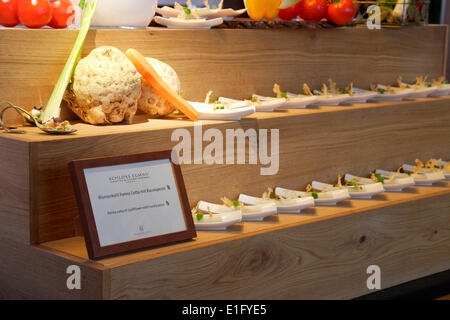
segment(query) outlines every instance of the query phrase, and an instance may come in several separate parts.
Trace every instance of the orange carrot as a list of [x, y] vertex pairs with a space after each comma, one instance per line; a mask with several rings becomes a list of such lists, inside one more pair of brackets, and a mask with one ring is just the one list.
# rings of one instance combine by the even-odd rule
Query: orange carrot
[[197, 111], [185, 100], [167, 85], [163, 79], [159, 75], [143, 55], [134, 49], [127, 49], [126, 54], [137, 70], [147, 82], [161, 97], [165, 99], [171, 103], [179, 110], [185, 114], [190, 120], [195, 121], [197, 120], [199, 115]]

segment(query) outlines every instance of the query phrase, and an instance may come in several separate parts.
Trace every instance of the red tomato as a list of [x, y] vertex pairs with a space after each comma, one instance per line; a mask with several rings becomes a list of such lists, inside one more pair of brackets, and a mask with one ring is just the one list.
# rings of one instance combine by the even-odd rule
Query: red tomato
[[299, 7], [300, 7], [300, 3], [297, 3], [286, 9], [280, 9], [279, 12], [278, 17], [283, 20], [289, 21], [294, 19], [298, 16], [300, 12]]
[[26, 26], [30, 28], [39, 28], [48, 24], [52, 18], [52, 12], [53, 10], [48, 0], [18, 0], [18, 14], [20, 22]]
[[352, 20], [355, 15], [355, 8], [352, 0], [341, 0], [341, 1], [330, 4], [328, 8], [328, 19], [334, 23], [338, 25], [344, 25], [348, 23]]
[[328, 0], [303, 0], [298, 3], [299, 7], [299, 11], [300, 17], [305, 20], [312, 21], [319, 21], [322, 19], [327, 17]]
[[75, 9], [72, 4], [71, 0], [57, 0], [50, 3], [50, 4], [53, 9], [53, 17], [48, 25], [54, 28], [65, 28], [70, 25], [74, 22], [75, 14]]
[[17, 1], [15, 0], [0, 0], [0, 24], [6, 27], [13, 27], [19, 24], [19, 19], [17, 13]]

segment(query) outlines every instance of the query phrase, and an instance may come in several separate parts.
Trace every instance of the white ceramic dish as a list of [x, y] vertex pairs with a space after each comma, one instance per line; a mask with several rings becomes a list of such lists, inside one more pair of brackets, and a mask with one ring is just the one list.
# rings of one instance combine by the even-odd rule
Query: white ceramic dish
[[237, 105], [246, 106], [252, 106], [254, 107], [256, 112], [273, 112], [275, 108], [279, 107], [282, 103], [282, 101], [264, 101], [259, 103], [248, 101], [250, 100], [238, 100], [222, 97], [218, 97], [218, 101], [226, 103], [233, 103]]
[[[433, 170], [426, 168], [421, 169], [417, 174], [411, 174], [414, 180], [416, 185], [425, 186], [430, 186], [435, 183], [436, 183], [445, 179], [445, 178], [444, 174], [442, 170], [435, 171], [431, 171]], [[411, 172], [414, 170], [415, 166], [407, 164], [403, 165], [404, 170], [411, 171]]]
[[[443, 170], [444, 175], [447, 180], [450, 180], [450, 172], [447, 172]], [[448, 161], [440, 161], [442, 162], [435, 164], [438, 166], [443, 166], [443, 165], [448, 163]]]
[[93, 17], [92, 26], [121, 27], [128, 27], [143, 28], [148, 27], [154, 16], [158, 0], [129, 0], [125, 1], [121, 0], [99, 0], [96, 11]]
[[357, 185], [362, 188], [359, 190], [355, 190], [354, 188], [348, 187], [351, 198], [360, 199], [371, 199], [375, 195], [381, 193], [385, 191], [383, 184], [380, 182], [376, 182], [370, 179], [356, 176], [349, 174], [345, 174], [345, 181], [350, 181], [354, 179]]
[[303, 109], [307, 107], [308, 105], [312, 105], [318, 102], [319, 102], [320, 98], [317, 96], [298, 95], [293, 93], [288, 92], [287, 95], [288, 99], [287, 97], [281, 107], [281, 108], [288, 109]]
[[[199, 17], [212, 18], [230, 18], [238, 16], [243, 14], [247, 11], [246, 9], [234, 10], [230, 8], [224, 9], [209, 9], [205, 7], [203, 8], [196, 8], [196, 11]], [[156, 12], [164, 17], [178, 17], [179, 11], [173, 8], [174, 7], [165, 6], [156, 9]]]
[[[230, 226], [242, 221], [242, 214], [241, 210], [235, 210], [231, 208], [224, 206], [218, 210], [222, 206], [208, 203], [201, 201], [199, 204], [198, 209], [204, 213], [202, 220], [198, 221], [195, 214], [193, 216], [194, 223], [197, 230], [214, 230], [218, 231], [225, 230]], [[209, 215], [208, 210], [209, 206], [212, 216]], [[214, 213], [213, 209], [217, 212], [218, 213]]]
[[304, 209], [313, 206], [315, 202], [308, 198], [286, 199], [277, 200], [275, 199], [265, 199], [257, 197], [254, 197], [243, 194], [239, 195], [239, 200], [245, 204], [250, 205], [257, 205], [270, 203], [276, 205], [278, 213], [300, 213]]
[[189, 102], [199, 113], [199, 120], [241, 120], [242, 118], [255, 112], [255, 107], [251, 106], [244, 107], [233, 109], [213, 110], [210, 104], [208, 104], [197, 102]]
[[[341, 189], [340, 190], [336, 190], [324, 192], [317, 192], [317, 198], [313, 198], [315, 206], [334, 206], [338, 203], [350, 198], [350, 196], [347, 189]], [[276, 187], [275, 194], [281, 197], [293, 197], [295, 196], [304, 198], [305, 197], [312, 197], [312, 192], [307, 192], [285, 189]]]
[[260, 95], [254, 94], [252, 95], [256, 98], [261, 102], [256, 102], [252, 104], [255, 106], [256, 111], [263, 111], [267, 112], [274, 111], [274, 110], [283, 106], [286, 100], [285, 98], [266, 97]]
[[205, 213], [211, 212], [213, 214], [226, 214], [237, 211], [240, 211], [242, 215], [242, 221], [262, 221], [266, 217], [277, 213], [277, 208], [275, 204], [271, 203], [266, 203], [258, 205], [245, 206], [240, 209], [231, 208], [224, 205], [213, 204], [208, 202], [200, 201], [197, 209]]
[[435, 92], [430, 95], [432, 96], [443, 96], [450, 95], [450, 84], [442, 84], [441, 87], [436, 88], [436, 90]]
[[388, 93], [387, 91], [387, 87], [383, 85], [378, 85], [377, 88], [386, 90], [386, 92], [382, 94], [377, 92], [377, 96], [373, 98], [377, 100], [392, 101], [400, 101], [407, 97], [411, 96], [414, 92], [414, 90], [412, 89], [396, 89], [396, 93]]
[[350, 197], [356, 199], [371, 199], [375, 195], [384, 191], [383, 187], [381, 183], [375, 183], [374, 186], [366, 185], [363, 190], [357, 191], [353, 188], [343, 186], [339, 188], [332, 185], [316, 181], [313, 181], [312, 186], [314, 190], [322, 191], [323, 190], [335, 191], [342, 190], [347, 190]]
[[427, 97], [436, 92], [438, 88], [434, 87], [434, 86], [422, 88], [415, 89], [414, 86], [415, 85], [410, 85], [403, 83], [401, 84], [409, 86], [413, 89], [413, 93], [410, 96], [410, 97], [423, 98]]
[[169, 28], [180, 29], [209, 29], [212, 27], [219, 25], [223, 23], [223, 18], [207, 19], [192, 19], [186, 20], [175, 18], [168, 18], [157, 16], [153, 19], [159, 24], [165, 26]]
[[[318, 102], [313, 105], [320, 106], [337, 106], [342, 103], [348, 100], [350, 96], [351, 95], [345, 94], [338, 94], [334, 95], [329, 95], [326, 97], [319, 95], [316, 96], [319, 98]], [[314, 93], [318, 92], [322, 93], [320, 91], [314, 90]]]
[[[415, 185], [415, 183], [414, 178], [403, 173], [397, 174], [394, 172], [378, 169], [377, 168], [376, 173], [380, 174], [385, 180], [383, 186], [386, 191], [393, 192], [400, 192], [404, 189], [411, 186]], [[390, 179], [395, 173], [396, 175], [392, 181], [387, 181], [387, 179]]]
[[373, 91], [356, 88], [353, 88], [353, 90], [354, 94], [348, 98], [346, 102], [353, 103], [366, 103], [368, 100], [373, 99], [378, 96], [378, 93]]

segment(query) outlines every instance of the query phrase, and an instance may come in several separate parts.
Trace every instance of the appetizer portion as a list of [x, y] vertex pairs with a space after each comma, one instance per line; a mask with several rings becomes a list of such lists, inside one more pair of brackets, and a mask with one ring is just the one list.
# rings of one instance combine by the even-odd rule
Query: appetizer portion
[[371, 175], [371, 179], [383, 183], [384, 189], [391, 192], [400, 192], [404, 189], [411, 186], [415, 185], [414, 178], [406, 174], [401, 172], [404, 167], [401, 167], [395, 172], [378, 169]]
[[273, 91], [276, 95], [277, 99], [285, 99], [285, 100], [281, 107], [291, 109], [301, 109], [305, 108], [309, 105], [311, 105], [318, 102], [321, 99], [317, 96], [304, 94], [295, 94], [287, 92], [281, 92], [279, 84], [274, 84]]
[[400, 86], [408, 88], [412, 88], [414, 92], [411, 95], [411, 97], [424, 98], [429, 96], [437, 91], [437, 87], [433, 86], [432, 82], [431, 84], [426, 82], [427, 78], [427, 76], [418, 76], [420, 77], [416, 77], [416, 83], [412, 85], [408, 84], [402, 82], [402, 77], [399, 77], [398, 81]]
[[68, 132], [75, 132], [75, 131], [69, 121], [60, 119], [61, 118], [54, 118], [49, 121], [43, 124], [43, 125], [42, 129], [45, 131], [49, 133], [60, 134], [64, 134]]
[[319, 97], [319, 102], [314, 105], [335, 106], [346, 101], [350, 98], [350, 94], [340, 92], [336, 87], [336, 83], [332, 79], [328, 79], [329, 87], [325, 82], [322, 86], [322, 90], [314, 90], [312, 93], [306, 82], [303, 86], [303, 88], [305, 95], [314, 96]]
[[[163, 16], [155, 16], [154, 19], [158, 24], [166, 26], [169, 28], [210, 28], [213, 26], [219, 25], [223, 23], [223, 19], [220, 15], [218, 10], [213, 12], [209, 7], [209, 5], [206, 1], [207, 7], [203, 8], [194, 8], [190, 0], [188, 0], [185, 8], [175, 1], [174, 8], [168, 7], [159, 8], [155, 11]], [[207, 19], [210, 14], [216, 15], [211, 19]]]
[[222, 101], [217, 100], [210, 102], [212, 91], [209, 91], [203, 103], [199, 102], [189, 102], [195, 109], [199, 115], [198, 120], [241, 120], [242, 117], [255, 113], [255, 107], [247, 102], [245, 101], [236, 101], [229, 99], [222, 99]]
[[231, 8], [223, 8], [223, 0], [219, 4], [218, 6], [210, 6], [209, 2], [207, 0], [203, 1], [205, 6], [200, 8], [193, 8], [191, 1], [187, 1], [187, 5], [185, 8], [176, 2], [175, 3], [174, 7], [165, 6], [161, 8], [156, 8], [156, 13], [157, 13], [165, 17], [178, 17], [181, 11], [189, 12], [190, 11], [194, 14], [199, 17], [210, 18], [216, 18], [221, 17], [225, 19], [235, 17], [244, 14], [247, 10], [245, 9], [235, 10]]
[[240, 208], [230, 208], [226, 206], [217, 205], [202, 201], [201, 201], [192, 209], [192, 213], [195, 226], [197, 230], [226, 230], [229, 226], [233, 225], [242, 221], [242, 214]]
[[430, 95], [432, 96], [441, 96], [450, 95], [450, 84], [448, 80], [446, 80], [444, 76], [442, 76], [436, 80], [432, 80], [432, 84], [436, 89], [436, 91], [435, 92]]
[[387, 86], [379, 84], [377, 85], [371, 85], [371, 90], [378, 93], [378, 97], [377, 95], [374, 99], [381, 100], [396, 101], [400, 101], [409, 96], [414, 95], [414, 90], [410, 86], [403, 84], [401, 75], [397, 80], [398, 87], [391, 86], [387, 85]]
[[435, 167], [435, 162], [427, 162], [425, 166], [419, 159], [415, 160], [416, 165], [403, 164], [403, 172], [411, 176], [414, 180], [416, 185], [429, 186], [435, 183], [445, 179], [444, 175], [443, 170]]
[[447, 180], [450, 180], [450, 162], [448, 161], [440, 161], [437, 165], [437, 167], [442, 169], [445, 177], [446, 177]]
[[254, 106], [256, 111], [263, 112], [272, 112], [276, 109], [282, 107], [286, 100], [285, 98], [276, 98], [266, 97], [255, 94], [253, 94], [250, 98], [249, 100], [253, 106]]
[[238, 201], [232, 201], [224, 196], [221, 200], [224, 206], [228, 208], [233, 208], [240, 209], [242, 213], [242, 221], [262, 221], [266, 217], [277, 214], [277, 206], [273, 203], [267, 203], [255, 205], [246, 205], [242, 202]]
[[341, 181], [341, 176], [339, 176], [336, 184], [333, 185], [316, 181], [312, 181], [312, 188], [315, 190], [325, 191], [347, 190], [351, 198], [360, 199], [371, 199], [375, 195], [384, 191], [383, 185], [380, 183], [374, 183], [368, 184], [358, 183], [356, 178], [348, 180], [347, 179], [343, 185]]
[[333, 206], [342, 201], [349, 199], [350, 197], [347, 189], [325, 190], [319, 191], [313, 190], [311, 183], [306, 187], [306, 191], [299, 191], [281, 188], [276, 188], [275, 194], [279, 196], [286, 198], [298, 197], [299, 198], [308, 198], [312, 197], [314, 201], [314, 206]]
[[[383, 180], [380, 175], [380, 179], [375, 180], [367, 178], [355, 176], [350, 174], [346, 174], [344, 178], [344, 185], [349, 191], [351, 197], [358, 199], [371, 199], [375, 195], [381, 193], [385, 191], [383, 184], [381, 180]], [[339, 184], [340, 180], [339, 178], [338, 182]]]
[[373, 91], [356, 88], [353, 87], [353, 82], [346, 88], [339, 88], [338, 90], [342, 93], [349, 94], [350, 97], [346, 100], [346, 102], [353, 103], [365, 103], [369, 100], [374, 98], [378, 96], [378, 93]]
[[244, 194], [240, 194], [239, 201], [245, 204], [250, 205], [258, 205], [270, 203], [276, 205], [278, 213], [301, 213], [301, 210], [310, 207], [314, 205], [314, 201], [310, 198], [293, 198], [289, 199], [276, 196], [272, 197], [273, 195], [273, 189], [269, 188], [261, 197], [257, 197], [249, 196]]

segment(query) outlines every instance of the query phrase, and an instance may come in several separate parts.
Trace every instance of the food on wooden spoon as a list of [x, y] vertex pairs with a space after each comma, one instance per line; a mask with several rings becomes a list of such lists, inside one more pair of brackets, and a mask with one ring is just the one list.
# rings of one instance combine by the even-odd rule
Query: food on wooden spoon
[[[142, 79], [142, 94], [138, 101], [138, 109], [154, 117], [163, 116], [170, 114], [176, 109], [174, 105], [159, 95], [149, 83], [144, 79]], [[179, 95], [181, 92], [181, 86], [179, 77], [173, 68], [167, 64], [154, 58], [146, 58], [147, 60], [166, 84]]]
[[75, 70], [73, 81], [65, 96], [70, 108], [83, 120], [91, 124], [105, 124], [118, 123], [123, 121], [131, 123], [137, 110], [138, 99], [141, 97], [141, 77], [125, 54], [116, 48], [107, 46], [103, 46], [95, 49], [86, 57], [79, 62]]

